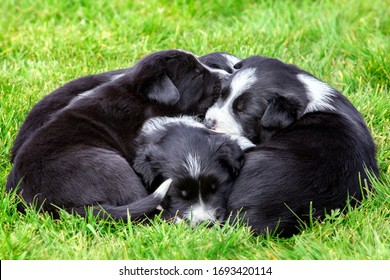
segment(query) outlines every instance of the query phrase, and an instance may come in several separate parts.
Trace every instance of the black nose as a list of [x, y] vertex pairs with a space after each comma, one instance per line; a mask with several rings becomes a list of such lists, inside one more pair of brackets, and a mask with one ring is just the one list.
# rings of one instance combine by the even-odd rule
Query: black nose
[[243, 62], [240, 62], [236, 63], [233, 67], [234, 69], [238, 69], [242, 68], [243, 64]]
[[206, 127], [207, 128], [212, 130], [215, 129], [216, 124], [216, 120], [214, 119], [207, 118], [204, 122], [204, 124]]

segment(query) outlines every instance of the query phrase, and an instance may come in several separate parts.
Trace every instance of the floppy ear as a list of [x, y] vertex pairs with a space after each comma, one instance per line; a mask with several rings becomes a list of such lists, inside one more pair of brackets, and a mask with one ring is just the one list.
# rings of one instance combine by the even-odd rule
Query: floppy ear
[[301, 107], [298, 101], [288, 98], [282, 96], [278, 96], [270, 101], [261, 120], [261, 125], [266, 129], [282, 129], [288, 126], [297, 120], [300, 107]]
[[151, 84], [146, 90], [146, 96], [151, 100], [157, 101], [159, 103], [167, 105], [175, 105], [179, 101], [180, 97], [179, 91], [167, 75], [163, 74], [162, 76], [152, 79]]

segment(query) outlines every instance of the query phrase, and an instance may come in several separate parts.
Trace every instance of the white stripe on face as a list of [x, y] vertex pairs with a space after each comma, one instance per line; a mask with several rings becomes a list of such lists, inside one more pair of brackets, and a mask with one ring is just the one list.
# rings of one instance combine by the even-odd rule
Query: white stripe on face
[[199, 192], [199, 202], [190, 208], [189, 211], [185, 212], [183, 216], [185, 218], [191, 222], [191, 224], [195, 225], [200, 223], [203, 222], [210, 221], [208, 222], [216, 221], [216, 210], [206, 205], [203, 201], [201, 197], [201, 194]]
[[222, 105], [218, 102], [213, 105], [206, 113], [205, 119], [215, 121], [214, 131], [224, 133], [231, 135], [242, 135], [243, 131], [241, 124], [238, 123], [234, 117], [233, 107], [233, 102], [243, 93], [255, 83], [257, 79], [255, 75], [256, 69], [254, 68], [249, 68], [236, 72], [234, 75], [229, 88], [229, 95]]
[[201, 172], [201, 163], [198, 156], [196, 155], [189, 154], [184, 165], [185, 168], [188, 172], [191, 177], [197, 180]]
[[298, 74], [297, 77], [304, 85], [307, 91], [307, 97], [309, 101], [303, 114], [311, 112], [321, 111], [336, 110], [331, 104], [333, 95], [333, 90], [330, 86], [323, 82], [311, 76], [304, 74]]

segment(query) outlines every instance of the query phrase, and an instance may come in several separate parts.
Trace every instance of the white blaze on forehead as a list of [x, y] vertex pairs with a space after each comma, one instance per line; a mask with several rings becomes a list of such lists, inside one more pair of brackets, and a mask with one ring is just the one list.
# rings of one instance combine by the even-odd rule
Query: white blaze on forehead
[[234, 113], [232, 107], [235, 100], [255, 83], [257, 79], [255, 75], [256, 69], [254, 68], [249, 68], [236, 72], [231, 82], [227, 99], [221, 104], [217, 102], [207, 111], [205, 118], [210, 119], [217, 122], [216, 123], [215, 131], [232, 135], [242, 135], [242, 126], [238, 123], [234, 117]]
[[192, 178], [197, 179], [201, 173], [201, 163], [198, 156], [195, 154], [189, 154], [186, 159], [184, 164], [184, 168], [186, 169], [188, 173]]
[[256, 81], [256, 77], [255, 75], [256, 69], [254, 68], [249, 68], [237, 72], [233, 78], [233, 79], [230, 85], [230, 93], [226, 103], [231, 102], [231, 103], [246, 90], [251, 87], [254, 82]]
[[331, 110], [336, 110], [331, 104], [333, 95], [333, 89], [327, 84], [313, 77], [306, 74], [298, 74], [297, 77], [304, 85], [306, 89], [307, 93], [307, 97], [309, 101], [304, 112], [305, 113], [326, 110], [324, 111]]

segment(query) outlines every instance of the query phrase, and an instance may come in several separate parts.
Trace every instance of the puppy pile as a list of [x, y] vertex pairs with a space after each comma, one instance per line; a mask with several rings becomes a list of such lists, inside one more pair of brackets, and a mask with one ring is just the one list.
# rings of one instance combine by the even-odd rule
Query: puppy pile
[[333, 209], [343, 209], [349, 201], [353, 203], [360, 201], [365, 190], [370, 190], [370, 175], [379, 176], [375, 155], [375, 144], [361, 115], [341, 93], [301, 69], [272, 58], [254, 56], [243, 60], [226, 53], [214, 53], [199, 57], [186, 51], [168, 50], [147, 55], [132, 67], [79, 78], [64, 85], [43, 98], [29, 113], [18, 134], [11, 152], [12, 167], [6, 186], [7, 191], [15, 190], [26, 201], [17, 207], [22, 212], [26, 204], [36, 206], [58, 217], [58, 208], [85, 216], [89, 210], [102, 217], [139, 220], [159, 214], [164, 218], [177, 222], [185, 220], [193, 224], [231, 221], [238, 215], [257, 235], [270, 231], [287, 237], [297, 233], [302, 222], [322, 217]]

